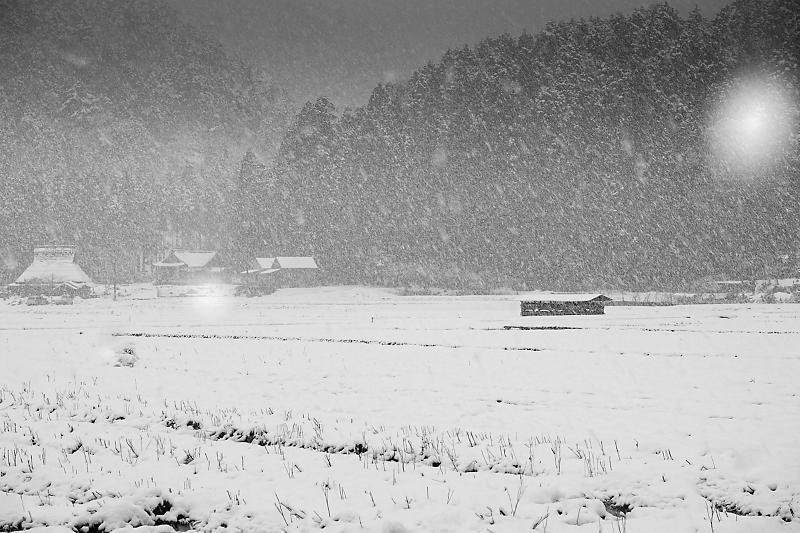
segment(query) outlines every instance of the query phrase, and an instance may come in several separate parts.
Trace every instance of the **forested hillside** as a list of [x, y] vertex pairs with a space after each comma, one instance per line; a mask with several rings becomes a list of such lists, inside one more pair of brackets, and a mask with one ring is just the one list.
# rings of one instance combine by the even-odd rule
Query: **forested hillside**
[[[241, 222], [236, 240], [241, 250], [258, 249], [266, 254], [311, 253], [340, 281], [475, 287], [510, 285], [534, 287], [684, 287], [706, 275], [764, 276], [779, 254], [797, 249], [800, 224], [800, 161], [797, 135], [800, 29], [795, 0], [737, 0], [711, 20], [696, 11], [684, 18], [667, 5], [656, 5], [624, 16], [550, 24], [542, 34], [490, 38], [477, 45], [447, 52], [438, 63], [425, 65], [406, 81], [377, 87], [365, 107], [339, 111], [325, 98], [307, 104], [292, 122], [272, 168], [260, 171], [252, 157], [244, 162], [240, 184]], [[750, 157], [745, 146], [719, 146], [728, 121], [725, 103], [747, 88], [769, 112], [758, 119], [784, 134], [764, 157]], [[743, 158], [730, 157], [741, 147]]]
[[230, 227], [236, 170], [248, 148], [268, 162], [275, 153], [290, 115], [287, 96], [266, 75], [226, 55], [219, 46], [196, 33], [161, 4], [149, 1], [61, 0], [0, 0], [0, 237], [1, 277], [8, 278], [25, 266], [34, 245], [51, 243], [78, 244], [83, 266], [99, 281], [112, 271], [129, 280], [160, 252], [166, 239], [176, 239], [189, 246], [225, 247]]
[[97, 279], [135, 279], [168, 243], [221, 250], [229, 260], [242, 263], [254, 255], [315, 254], [330, 281], [479, 288], [502, 286], [680, 288], [711, 274], [758, 278], [770, 274], [779, 256], [798, 252], [800, 221], [800, 152], [798, 134], [800, 21], [794, 0], [736, 0], [711, 20], [696, 11], [684, 17], [664, 4], [609, 18], [553, 23], [538, 35], [498, 36], [445, 54], [404, 81], [376, 87], [365, 107], [338, 110], [324, 97], [306, 104], [294, 118], [279, 81], [241, 63], [179, 20], [165, 5], [148, 0], [0, 0], [0, 252], [5, 280], [23, 269], [35, 244], [78, 244], [81, 264]]

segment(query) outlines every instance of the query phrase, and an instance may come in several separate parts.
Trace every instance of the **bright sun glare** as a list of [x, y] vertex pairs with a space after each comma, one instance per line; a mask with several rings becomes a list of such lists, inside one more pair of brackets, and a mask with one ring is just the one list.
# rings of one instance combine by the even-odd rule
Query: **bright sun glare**
[[203, 294], [196, 296], [191, 299], [193, 313], [202, 317], [216, 317], [224, 315], [227, 311], [229, 300], [214, 287], [208, 286], [202, 288], [206, 289]]
[[791, 138], [793, 127], [792, 105], [788, 90], [779, 83], [769, 79], [738, 80], [715, 112], [712, 133], [713, 150], [716, 156], [727, 164], [736, 174], [745, 175], [772, 167], [779, 159], [781, 152]]

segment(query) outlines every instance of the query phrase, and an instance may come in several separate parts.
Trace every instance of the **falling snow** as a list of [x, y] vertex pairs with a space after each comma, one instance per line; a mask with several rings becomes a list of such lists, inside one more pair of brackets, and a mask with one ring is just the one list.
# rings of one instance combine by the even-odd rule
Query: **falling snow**
[[800, 413], [796, 384], [800, 361], [800, 32], [796, 0], [638, 2], [423, 0], [231, 1], [0, 0], [0, 531], [70, 533], [279, 532], [688, 532], [800, 531]]

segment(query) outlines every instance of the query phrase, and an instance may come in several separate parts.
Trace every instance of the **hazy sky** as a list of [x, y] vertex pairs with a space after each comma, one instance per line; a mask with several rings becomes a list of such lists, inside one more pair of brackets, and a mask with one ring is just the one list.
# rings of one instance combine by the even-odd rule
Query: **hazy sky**
[[[372, 89], [378, 82], [405, 77], [430, 60], [436, 61], [446, 49], [479, 42], [483, 38], [507, 32], [517, 35], [523, 31], [536, 32], [550, 20], [560, 20], [629, 11], [648, 2], [644, 0], [169, 0], [187, 20], [218, 39], [230, 50], [247, 60], [261, 66], [299, 102], [324, 94], [339, 105], [359, 105], [365, 103]], [[697, 5], [709, 16], [719, 10], [729, 0], [669, 0], [671, 4], [684, 13]]]

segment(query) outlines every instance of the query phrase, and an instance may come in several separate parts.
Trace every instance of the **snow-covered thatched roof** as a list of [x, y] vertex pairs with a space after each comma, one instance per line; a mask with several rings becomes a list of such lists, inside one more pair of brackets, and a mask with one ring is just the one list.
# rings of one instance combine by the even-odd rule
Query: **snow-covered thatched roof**
[[49, 246], [34, 249], [34, 262], [16, 279], [16, 284], [56, 283], [88, 284], [93, 282], [88, 275], [74, 261], [75, 247], [67, 246]]

